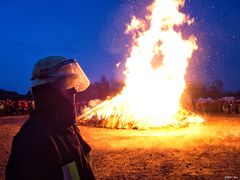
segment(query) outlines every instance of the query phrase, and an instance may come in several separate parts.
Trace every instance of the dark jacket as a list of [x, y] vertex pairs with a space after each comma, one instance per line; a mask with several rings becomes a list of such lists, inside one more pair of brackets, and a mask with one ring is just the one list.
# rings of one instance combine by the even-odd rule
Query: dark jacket
[[[74, 107], [59, 96], [55, 93], [54, 97], [54, 102], [47, 100], [41, 100], [42, 105], [37, 105], [36, 109], [30, 116], [30, 117], [22, 127], [13, 140], [11, 152], [6, 170], [6, 180], [51, 180], [71, 179], [71, 177], [76, 177], [82, 179], [94, 179], [94, 177], [90, 163], [87, 157], [91, 149], [89, 145], [83, 140], [76, 125], [75, 124], [73, 112]], [[53, 98], [49, 96], [48, 98]]]

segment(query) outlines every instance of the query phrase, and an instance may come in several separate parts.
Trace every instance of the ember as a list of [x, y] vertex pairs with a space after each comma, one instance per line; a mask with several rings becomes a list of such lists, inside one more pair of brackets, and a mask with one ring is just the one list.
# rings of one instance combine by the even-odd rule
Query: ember
[[134, 16], [131, 22], [127, 27], [125, 33], [132, 35], [133, 43], [130, 55], [126, 61], [124, 74], [125, 76], [125, 85], [120, 93], [114, 97], [106, 100], [93, 108], [85, 110], [83, 115], [78, 119], [84, 124], [91, 124], [114, 128], [131, 128], [144, 129], [152, 127], [157, 127], [173, 125], [177, 127], [182, 126], [186, 126], [192, 123], [204, 122], [204, 120], [196, 115], [185, 110], [182, 106], [180, 102], [181, 97], [185, 88], [185, 75], [187, 66], [193, 52], [197, 48], [195, 36], [191, 36], [187, 39], [183, 39], [181, 32], [176, 31], [176, 28], [184, 24], [190, 24], [194, 21], [178, 10], [184, 5], [184, 1], [180, 0], [155, 0], [153, 4], [147, 7], [147, 14], [144, 19], [139, 19]]

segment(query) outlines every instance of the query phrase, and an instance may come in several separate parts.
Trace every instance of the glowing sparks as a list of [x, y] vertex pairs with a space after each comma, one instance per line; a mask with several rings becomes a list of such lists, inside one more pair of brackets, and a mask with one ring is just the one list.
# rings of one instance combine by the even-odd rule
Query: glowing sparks
[[126, 29], [126, 33], [131, 34], [133, 39], [133, 44], [130, 55], [126, 61], [124, 74], [126, 78], [124, 87], [120, 93], [111, 99], [106, 100], [100, 104], [84, 113], [81, 118], [85, 120], [96, 119], [101, 121], [106, 127], [129, 128], [143, 128], [165, 126], [169, 125], [180, 126], [195, 122], [201, 122], [204, 120], [182, 109], [180, 103], [180, 99], [185, 87], [185, 78], [186, 69], [188, 65], [188, 61], [191, 57], [193, 51], [197, 49], [196, 38], [192, 36], [187, 39], [183, 39], [181, 33], [175, 30], [179, 25], [186, 24], [190, 24], [194, 21], [178, 10], [184, 5], [184, 1], [180, 0], [156, 0], [153, 4], [147, 8], [149, 13], [144, 20], [133, 17], [131, 22]]
[[118, 62], [116, 65], [117, 69], [121, 64], [121, 62]]

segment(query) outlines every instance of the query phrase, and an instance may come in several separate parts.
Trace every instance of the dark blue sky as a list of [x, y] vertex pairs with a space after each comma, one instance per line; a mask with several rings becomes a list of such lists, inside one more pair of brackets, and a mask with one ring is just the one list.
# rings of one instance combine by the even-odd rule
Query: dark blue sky
[[[75, 0], [74, 1], [48, 0], [35, 1], [31, 0], [2, 0], [0, 3], [0, 88], [11, 90], [15, 90], [20, 93], [26, 93], [30, 84], [31, 69], [35, 61], [45, 56], [52, 55], [62, 55], [71, 58], [77, 58], [91, 81], [98, 81], [104, 73], [109, 79], [118, 75], [115, 65], [117, 62], [125, 59], [126, 51], [125, 45], [129, 42], [123, 33], [126, 23], [130, 21], [130, 16], [134, 14], [142, 15], [144, 5], [151, 1], [143, 0]], [[194, 55], [194, 61], [190, 64], [188, 76], [193, 80], [204, 80], [209, 82], [215, 79], [219, 79], [223, 81], [226, 90], [236, 90], [240, 89], [240, 24], [240, 1], [236, 0], [187, 0], [185, 8], [183, 10], [195, 19], [195, 24], [191, 27], [186, 29], [187, 33], [194, 34], [198, 39], [199, 50]]]

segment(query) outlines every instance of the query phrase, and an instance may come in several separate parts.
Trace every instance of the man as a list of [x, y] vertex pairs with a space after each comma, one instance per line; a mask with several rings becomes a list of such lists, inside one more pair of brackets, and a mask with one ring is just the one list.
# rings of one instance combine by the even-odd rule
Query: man
[[89, 145], [83, 140], [75, 123], [76, 116], [75, 101], [75, 94], [84, 90], [89, 86], [90, 82], [75, 59], [69, 59], [59, 56], [51, 56], [39, 60], [34, 66], [32, 74], [32, 83], [31, 90], [35, 105], [35, 110], [30, 114], [30, 118], [22, 127], [13, 140], [11, 153], [9, 159], [6, 170], [6, 179], [21, 179], [25, 180], [32, 179], [52, 180], [57, 179], [62, 179], [66, 180], [71, 179], [95, 179], [91, 167], [90, 156], [89, 154], [91, 149]]

